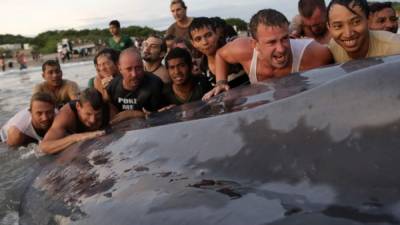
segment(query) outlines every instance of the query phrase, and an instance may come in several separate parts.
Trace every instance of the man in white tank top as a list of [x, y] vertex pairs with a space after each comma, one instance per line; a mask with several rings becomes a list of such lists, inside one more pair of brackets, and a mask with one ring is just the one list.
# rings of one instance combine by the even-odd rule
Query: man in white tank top
[[6, 143], [10, 146], [16, 147], [18, 146], [25, 145], [32, 142], [37, 142], [41, 140], [44, 136], [52, 124], [55, 116], [55, 101], [53, 97], [46, 93], [38, 92], [32, 96], [30, 106], [29, 108], [26, 108], [20, 111], [15, 115], [1, 128], [0, 133], [1, 141]]
[[253, 16], [250, 22], [250, 31], [253, 38], [241, 38], [229, 43], [222, 48], [218, 50], [216, 58], [216, 76], [217, 84], [214, 89], [207, 93], [202, 100], [207, 100], [216, 95], [229, 89], [227, 82], [227, 69], [228, 64], [240, 63], [249, 76], [251, 83], [254, 83], [272, 78], [282, 77], [292, 73], [316, 68], [327, 64], [332, 63], [332, 56], [328, 48], [310, 39], [293, 40], [289, 39], [289, 23], [286, 17], [281, 13], [272, 9], [263, 9]]

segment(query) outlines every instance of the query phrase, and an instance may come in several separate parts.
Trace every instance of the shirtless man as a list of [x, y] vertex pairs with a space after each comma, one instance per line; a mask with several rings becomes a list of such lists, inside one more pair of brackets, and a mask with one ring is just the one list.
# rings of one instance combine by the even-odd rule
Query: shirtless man
[[370, 57], [386, 56], [389, 55], [400, 54], [400, 36], [386, 31], [370, 31], [368, 28], [368, 24], [369, 8], [366, 0], [332, 0], [328, 6], [328, 28], [333, 39], [329, 42], [329, 47], [333, 55], [336, 62], [341, 63], [354, 59], [360, 59]]
[[229, 89], [227, 82], [227, 68], [228, 64], [240, 63], [248, 75], [251, 83], [254, 83], [268, 79], [286, 76], [291, 73], [307, 70], [331, 63], [332, 59], [331, 53], [329, 52], [328, 48], [310, 39], [289, 39], [289, 23], [285, 16], [276, 10], [270, 9], [263, 9], [253, 16], [250, 22], [250, 31], [253, 38], [239, 38], [227, 44], [222, 48], [218, 50], [216, 58], [216, 74], [217, 84], [215, 88], [204, 96], [203, 99], [207, 100], [213, 96], [221, 92]]
[[192, 22], [193, 18], [187, 16], [187, 7], [184, 1], [182, 0], [172, 0], [170, 5], [170, 9], [175, 21], [166, 31], [166, 35], [170, 35], [171, 34], [175, 36], [177, 38], [183, 38], [188, 39], [188, 28]]
[[383, 30], [388, 31], [393, 33], [397, 33], [398, 29], [398, 24], [399, 20], [394, 9], [392, 5], [392, 2], [374, 2], [369, 5], [370, 12], [368, 20], [368, 25], [370, 30]]
[[109, 30], [112, 36], [108, 40], [108, 47], [109, 47], [118, 51], [121, 51], [132, 46], [133, 46], [133, 44], [132, 40], [128, 36], [121, 34], [120, 25], [119, 21], [117, 20], [112, 20], [109, 24]]
[[7, 145], [15, 147], [28, 144], [32, 142], [37, 142], [41, 140], [48, 130], [52, 124], [55, 116], [55, 102], [53, 97], [46, 93], [40, 92], [35, 94], [31, 97], [30, 106], [29, 108], [26, 108], [20, 111], [7, 122], [1, 129], [0, 135], [2, 142], [8, 143]]
[[165, 83], [169, 83], [170, 81], [169, 75], [167, 70], [162, 63], [162, 61], [166, 54], [167, 50], [166, 44], [163, 39], [154, 35], [151, 35], [144, 41], [143, 46], [142, 54], [144, 65], [144, 70], [148, 72], [152, 73], [156, 75]]
[[118, 67], [122, 76], [118, 76], [113, 79], [107, 88], [107, 92], [110, 97], [111, 108], [113, 112], [118, 114], [113, 118], [112, 123], [116, 123], [125, 120], [145, 116], [148, 111], [153, 112], [158, 110], [161, 106], [161, 93], [163, 84], [160, 78], [153, 74], [148, 72], [145, 72], [143, 68], [143, 62], [139, 51], [135, 48], [129, 48], [121, 52]]
[[303, 32], [305, 37], [311, 38], [322, 44], [327, 44], [331, 38], [326, 26], [326, 6], [324, 0], [300, 0], [298, 3], [298, 8], [300, 16], [301, 22], [300, 26], [301, 26]]
[[45, 81], [41, 83], [36, 85], [33, 90], [33, 94], [40, 92], [44, 92], [49, 94], [55, 99], [57, 108], [61, 108], [63, 105], [72, 100], [76, 100], [78, 97], [80, 91], [78, 86], [75, 82], [62, 78], [62, 72], [60, 66], [58, 62], [54, 60], [47, 60], [42, 66], [42, 72], [43, 70], [42, 76]]
[[[189, 35], [191, 42], [192, 46], [204, 55], [201, 60], [201, 70], [206, 76], [210, 83], [214, 86], [215, 84], [216, 65], [215, 61], [217, 50], [222, 47], [226, 44], [226, 37], [224, 36], [221, 37], [222, 33], [218, 34], [217, 28], [214, 23], [212, 19], [205, 17], [198, 17], [194, 18], [192, 23], [189, 27]], [[230, 87], [235, 87], [240, 85], [244, 83], [248, 83], [248, 77], [244, 73], [239, 63], [235, 65], [229, 65], [228, 70], [228, 78]]]
[[86, 89], [81, 94], [79, 100], [70, 102], [61, 109], [55, 119], [51, 127], [43, 139], [39, 146], [43, 153], [48, 154], [52, 154], [57, 153], [78, 142], [88, 140], [105, 134], [104, 129], [109, 125], [110, 115], [108, 105], [103, 102], [101, 94], [96, 89]]

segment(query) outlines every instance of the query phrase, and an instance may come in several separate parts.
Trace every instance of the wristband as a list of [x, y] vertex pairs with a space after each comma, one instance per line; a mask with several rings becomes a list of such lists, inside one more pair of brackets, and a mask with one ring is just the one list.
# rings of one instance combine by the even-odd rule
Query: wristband
[[220, 80], [216, 82], [216, 86], [221, 85], [228, 85], [228, 84], [227, 80]]

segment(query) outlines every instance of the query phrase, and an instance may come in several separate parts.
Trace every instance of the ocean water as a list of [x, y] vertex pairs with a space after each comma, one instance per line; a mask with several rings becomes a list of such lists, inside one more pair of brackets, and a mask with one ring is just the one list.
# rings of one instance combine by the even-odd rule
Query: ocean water
[[[0, 171], [0, 225], [9, 225], [18, 224], [18, 213], [20, 205], [24, 201], [21, 196], [39, 171], [40, 166], [46, 159], [42, 158], [35, 154], [36, 144], [32, 144], [27, 147], [21, 147], [17, 150], [8, 148], [5, 144], [0, 143], [0, 164], [2, 169]], [[43, 81], [41, 67], [35, 67], [24, 70], [11, 70], [0, 73], [0, 125], [2, 126], [10, 118], [21, 109], [28, 106], [33, 87], [37, 84]], [[63, 78], [76, 81], [81, 89], [86, 88], [88, 79], [95, 75], [95, 69], [92, 61], [67, 64], [62, 64]]]

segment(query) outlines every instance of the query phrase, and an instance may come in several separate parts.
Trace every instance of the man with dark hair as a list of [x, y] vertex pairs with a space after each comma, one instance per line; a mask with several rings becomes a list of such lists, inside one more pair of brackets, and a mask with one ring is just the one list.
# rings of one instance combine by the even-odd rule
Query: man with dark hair
[[46, 93], [40, 92], [35, 94], [31, 98], [30, 103], [30, 107], [24, 109], [20, 111], [9, 120], [1, 129], [0, 134], [1, 140], [9, 145], [15, 147], [28, 144], [32, 142], [36, 142], [41, 140], [48, 130], [52, 124], [54, 119], [55, 113], [55, 102], [51, 95]]
[[109, 24], [109, 30], [112, 36], [108, 40], [108, 47], [109, 47], [118, 51], [121, 51], [132, 46], [133, 46], [133, 44], [132, 40], [128, 36], [121, 34], [120, 25], [119, 21], [117, 20], [112, 20]]
[[325, 44], [329, 42], [330, 38], [329, 32], [327, 31], [326, 24], [326, 6], [324, 0], [299, 0], [298, 4], [298, 8], [300, 16], [300, 29], [302, 29], [303, 34], [305, 37], [312, 38], [322, 44]]
[[108, 126], [110, 118], [111, 117], [108, 105], [104, 103], [101, 95], [97, 90], [88, 88], [81, 93], [79, 100], [70, 102], [63, 107], [55, 118], [54, 122], [42, 141], [39, 146], [42, 152], [46, 154], [53, 154], [61, 151], [73, 144], [77, 142], [91, 139], [105, 134], [104, 129]]
[[166, 45], [167, 49], [167, 53], [172, 49], [175, 44], [176, 37], [174, 35], [170, 34], [169, 34], [164, 37], [164, 41]]
[[151, 35], [143, 42], [142, 56], [144, 64], [144, 70], [148, 72], [152, 73], [159, 77], [164, 83], [169, 83], [170, 79], [168, 75], [168, 72], [162, 63], [162, 61], [165, 56], [167, 51], [167, 47], [165, 41], [161, 38], [155, 35]]
[[168, 54], [165, 59], [170, 78], [172, 82], [164, 86], [163, 92], [163, 96], [166, 104], [171, 105], [179, 105], [201, 99], [203, 95], [211, 89], [211, 86], [205, 77], [201, 75], [199, 76], [193, 76], [191, 70], [192, 72], [192, 59], [190, 54], [187, 50], [180, 48], [173, 48]]
[[58, 62], [54, 60], [49, 60], [42, 64], [42, 76], [45, 81], [41, 83], [36, 85], [33, 90], [33, 94], [40, 92], [45, 92], [52, 96], [55, 100], [57, 108], [61, 108], [63, 105], [72, 100], [76, 100], [78, 97], [80, 91], [78, 86], [75, 82], [62, 78], [62, 71]]
[[171, 34], [175, 36], [177, 38], [183, 38], [187, 39], [188, 37], [188, 28], [192, 22], [192, 18], [187, 16], [187, 7], [184, 1], [182, 0], [172, 0], [170, 5], [170, 9], [175, 21], [167, 30], [166, 35], [170, 35]]
[[289, 22], [283, 14], [273, 9], [265, 9], [260, 11], [251, 18], [250, 25], [250, 31], [252, 38], [239, 38], [227, 44], [222, 48], [218, 50], [216, 58], [216, 74], [217, 84], [215, 88], [204, 96], [205, 101], [218, 93], [228, 90], [227, 79], [227, 72], [228, 64], [240, 63], [248, 75], [251, 83], [255, 83], [261, 81], [271, 78], [282, 77], [292, 73], [307, 70], [331, 63], [332, 59], [330, 52], [326, 47], [310, 39], [289, 39]]
[[388, 31], [393, 33], [397, 33], [398, 29], [398, 25], [399, 21], [397, 15], [396, 17], [396, 12], [392, 5], [392, 2], [371, 2], [373, 3], [369, 3], [370, 15], [369, 13], [368, 24], [370, 30], [383, 30]]
[[[215, 25], [215, 21], [209, 18], [205, 17], [198, 17], [194, 18], [192, 23], [189, 27], [189, 36], [193, 47], [204, 55], [201, 64], [201, 68], [200, 68], [207, 78], [212, 85], [215, 85], [215, 75], [216, 71], [215, 60], [217, 50], [222, 47], [226, 44], [225, 37], [221, 38], [218, 33]], [[243, 72], [241, 76], [239, 75], [243, 70], [239, 63], [234, 65], [229, 65], [228, 69], [228, 73], [229, 85], [235, 87], [248, 82], [247, 76]]]
[[97, 75], [89, 80], [88, 85], [89, 88], [94, 88], [99, 91], [102, 95], [104, 100], [108, 102], [108, 95], [106, 91], [107, 87], [111, 81], [115, 76], [119, 75], [118, 66], [117, 67], [120, 52], [116, 50], [109, 48], [105, 48], [100, 51], [96, 54], [94, 58], [94, 62], [97, 73]]
[[329, 42], [329, 47], [333, 55], [336, 62], [341, 63], [354, 59], [360, 59], [364, 58], [400, 54], [400, 38], [398, 35], [385, 31], [369, 31], [368, 26], [369, 7], [366, 0], [332, 0], [328, 6], [328, 29], [333, 39]]
[[142, 58], [139, 51], [135, 48], [129, 48], [121, 52], [118, 67], [122, 76], [115, 77], [111, 82], [107, 89], [108, 94], [110, 98], [111, 108], [113, 112], [118, 113], [113, 119], [112, 123], [116, 123], [125, 120], [138, 117], [144, 117], [146, 112], [151, 111], [149, 112], [157, 111], [161, 106], [161, 92], [163, 83], [156, 75], [144, 71]]

